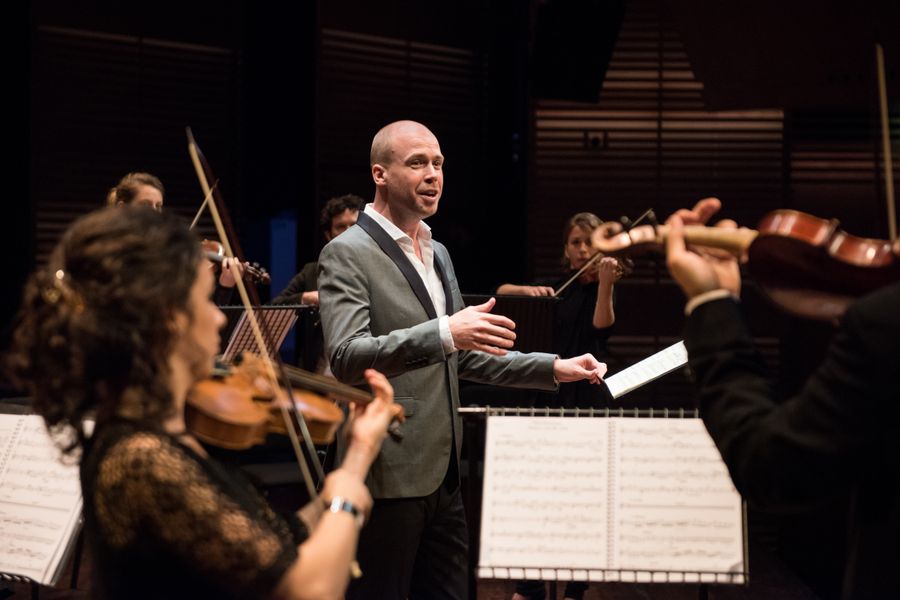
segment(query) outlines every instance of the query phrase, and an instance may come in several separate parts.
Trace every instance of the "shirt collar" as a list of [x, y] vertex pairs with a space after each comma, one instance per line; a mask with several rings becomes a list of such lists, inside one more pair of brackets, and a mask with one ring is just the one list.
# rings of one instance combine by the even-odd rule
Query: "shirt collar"
[[[390, 235], [393, 240], [398, 241], [404, 240], [410, 243], [413, 241], [407, 234], [401, 230], [391, 221], [374, 209], [373, 203], [369, 203], [365, 205], [364, 212], [373, 219]], [[420, 221], [419, 224], [418, 236], [421, 241], [428, 242], [431, 240], [431, 229], [424, 221]]]

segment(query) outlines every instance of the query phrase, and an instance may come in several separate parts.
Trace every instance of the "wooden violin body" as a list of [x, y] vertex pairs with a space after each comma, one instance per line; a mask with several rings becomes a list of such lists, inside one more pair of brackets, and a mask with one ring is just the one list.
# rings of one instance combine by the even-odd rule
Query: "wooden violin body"
[[[243, 450], [264, 442], [268, 433], [287, 434], [287, 429], [281, 414], [281, 406], [290, 403], [288, 391], [282, 388], [274, 389], [263, 375], [259, 363], [261, 359], [255, 358], [235, 366], [229, 371], [196, 383], [189, 391], [185, 409], [185, 420], [188, 431], [205, 443], [231, 450]], [[314, 444], [327, 444], [333, 441], [337, 430], [343, 420], [343, 412], [334, 403], [312, 392], [292, 390], [295, 406], [303, 416]]]
[[900, 280], [900, 257], [895, 253], [897, 244], [892, 245], [890, 241], [857, 237], [840, 230], [838, 221], [821, 219], [798, 211], [780, 210], [767, 214], [760, 223], [756, 240], [749, 246], [747, 254], [749, 271], [765, 292], [777, 305], [798, 316], [827, 320], [839, 318], [856, 298]]

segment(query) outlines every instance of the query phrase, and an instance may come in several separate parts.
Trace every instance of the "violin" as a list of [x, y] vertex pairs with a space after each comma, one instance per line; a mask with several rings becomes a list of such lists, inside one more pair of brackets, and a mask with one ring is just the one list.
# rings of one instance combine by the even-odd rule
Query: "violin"
[[[207, 259], [214, 263], [221, 264], [226, 257], [224, 247], [219, 241], [204, 239], [201, 243], [202, 250]], [[260, 266], [258, 262], [244, 266], [244, 277], [250, 279], [253, 283], [258, 284], [268, 285], [272, 282], [270, 275], [265, 268]]]
[[[751, 274], [769, 299], [781, 308], [798, 316], [823, 320], [833, 320], [843, 315], [849, 305], [860, 296], [900, 280], [900, 240], [891, 241], [857, 237], [839, 229], [839, 221], [822, 219], [796, 210], [776, 210], [763, 217], [757, 230], [745, 228], [729, 229], [692, 225], [684, 226], [685, 241], [690, 244], [727, 250], [746, 263]], [[669, 226], [639, 226], [626, 231], [619, 223], [609, 222], [597, 227], [592, 236], [593, 246], [608, 255], [626, 255], [664, 248]]]
[[[563, 291], [577, 279], [587, 282], [597, 282], [599, 278], [599, 272], [600, 266], [598, 261], [607, 255], [601, 251], [596, 251], [580, 269], [579, 269], [565, 282], [552, 293], [553, 297], [557, 297], [561, 295]], [[615, 282], [632, 272], [634, 265], [633, 260], [619, 255], [617, 259], [615, 278]]]
[[185, 409], [185, 420], [188, 431], [205, 443], [231, 450], [243, 450], [264, 442], [268, 433], [287, 434], [287, 428], [281, 416], [281, 405], [290, 402], [289, 398], [293, 397], [295, 406], [304, 419], [314, 444], [328, 444], [333, 442], [338, 428], [343, 421], [343, 412], [334, 403], [311, 391], [297, 390], [288, 391], [282, 387], [274, 388], [263, 374], [260, 358], [249, 355], [253, 359], [248, 358], [226, 370], [219, 370], [210, 378], [196, 382], [188, 392]]
[[[285, 365], [286, 374], [292, 384], [301, 385], [304, 389], [274, 388], [266, 376], [263, 359], [253, 354], [243, 353], [233, 366], [214, 371], [213, 377], [196, 382], [189, 391], [186, 402], [185, 419], [188, 431], [205, 443], [231, 450], [243, 450], [264, 442], [268, 433], [289, 434], [281, 413], [282, 405], [289, 405], [291, 395], [296, 407], [306, 424], [313, 443], [319, 445], [332, 444], [345, 415], [335, 402], [346, 403], [353, 402], [362, 406], [374, 400], [371, 394], [327, 377]], [[398, 415], [388, 432], [396, 439], [403, 439], [397, 425], [404, 418]], [[296, 418], [293, 426], [300, 427]]]

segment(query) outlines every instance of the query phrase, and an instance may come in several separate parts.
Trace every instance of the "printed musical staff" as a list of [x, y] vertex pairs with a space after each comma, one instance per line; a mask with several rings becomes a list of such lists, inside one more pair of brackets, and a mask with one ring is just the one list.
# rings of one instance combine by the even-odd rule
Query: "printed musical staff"
[[23, 576], [45, 584], [53, 584], [58, 576], [66, 551], [77, 529], [82, 505], [77, 460], [69, 457], [63, 460], [59, 450], [49, 436], [40, 417], [19, 415], [0, 415], [0, 572]]
[[520, 417], [490, 417], [488, 421], [479, 572], [486, 576], [519, 573], [531, 569], [577, 579], [618, 580], [623, 572], [646, 573], [649, 582], [659, 573], [676, 576], [679, 581], [702, 580], [741, 582], [745, 573], [742, 502], [711, 439], [699, 419]]

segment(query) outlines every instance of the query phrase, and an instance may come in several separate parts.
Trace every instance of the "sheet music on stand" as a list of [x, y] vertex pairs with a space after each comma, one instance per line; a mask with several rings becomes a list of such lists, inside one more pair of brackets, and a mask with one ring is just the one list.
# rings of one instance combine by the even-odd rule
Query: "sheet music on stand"
[[[268, 331], [270, 335], [267, 351], [270, 358], [274, 358], [278, 352], [287, 334], [296, 322], [298, 317], [294, 307], [266, 307], [257, 309], [255, 313], [263, 331]], [[222, 358], [227, 363], [231, 363], [242, 351], [248, 351], [256, 354], [260, 354], [246, 311], [242, 311], [241, 316], [230, 337]]]
[[46, 585], [55, 585], [61, 576], [79, 531], [83, 504], [77, 462], [61, 463], [59, 450], [48, 434], [41, 417], [34, 415], [0, 414], [0, 579], [31, 581]]
[[557, 416], [504, 416], [505, 410], [497, 416], [488, 416], [478, 575], [482, 578], [691, 583], [745, 583], [748, 577], [745, 508], [702, 421], [695, 418], [576, 418]]
[[618, 398], [686, 364], [689, 356], [682, 340], [668, 347], [603, 380], [614, 398]]

